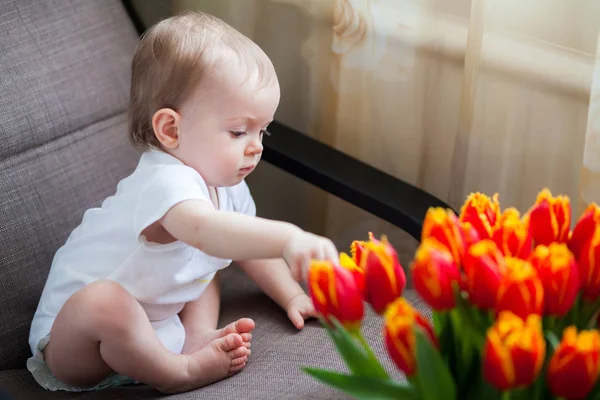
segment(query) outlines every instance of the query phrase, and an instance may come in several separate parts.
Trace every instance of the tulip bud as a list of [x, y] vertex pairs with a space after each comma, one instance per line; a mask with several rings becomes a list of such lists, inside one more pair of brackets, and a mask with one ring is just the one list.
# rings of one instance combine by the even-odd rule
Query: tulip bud
[[579, 273], [577, 265], [573, 256], [565, 244], [560, 244], [555, 242], [547, 246], [542, 245], [537, 246], [530, 258], [530, 262], [536, 270], [541, 281], [544, 291], [545, 312], [547, 315], [564, 316], [571, 308], [574, 302], [580, 286]]
[[365, 280], [366, 300], [379, 315], [383, 314], [387, 306], [398, 297], [401, 296], [406, 284], [406, 278], [405, 273], [398, 260], [397, 253], [387, 240], [383, 235], [381, 242], [373, 238], [370, 241], [365, 243], [359, 266], [365, 271]]
[[459, 281], [460, 277], [458, 268], [451, 254], [445, 246], [432, 237], [428, 237], [421, 244], [417, 250], [414, 261], [411, 266], [412, 275], [414, 287], [421, 297], [435, 310], [444, 310], [453, 308], [455, 305], [454, 283]]
[[528, 258], [532, 250], [532, 237], [528, 226], [520, 219], [520, 215], [518, 210], [514, 208], [507, 208], [502, 215], [496, 231], [494, 233], [493, 238], [503, 255], [526, 259]]
[[414, 330], [417, 325], [424, 329], [425, 333], [434, 345], [438, 346], [432, 327], [426, 319], [418, 312], [403, 298], [398, 298], [389, 306], [384, 316], [385, 323], [384, 328], [384, 339], [386, 347], [390, 356], [398, 368], [408, 376], [414, 375], [416, 368], [415, 350], [416, 348], [416, 338]]
[[537, 315], [529, 315], [525, 321], [509, 311], [502, 311], [493, 326], [488, 330], [483, 352], [483, 366], [484, 376], [487, 381], [500, 390], [506, 390], [529, 385], [534, 381], [539, 374], [545, 357], [546, 343], [542, 334], [541, 318]]
[[347, 330], [359, 330], [364, 313], [364, 308], [360, 291], [351, 272], [328, 261], [313, 261], [310, 266], [308, 278], [308, 287], [315, 309], [327, 322], [331, 323], [331, 317], [335, 317]]
[[600, 335], [596, 330], [582, 331], [578, 334], [575, 326], [570, 326], [564, 330], [562, 339], [549, 362], [547, 374], [547, 381], [551, 391], [554, 395], [568, 399], [584, 399], [593, 388], [599, 376], [600, 368]]
[[498, 200], [498, 194], [494, 194], [491, 199], [483, 193], [471, 193], [467, 199], [461, 210], [459, 218], [461, 222], [469, 222], [477, 232], [481, 239], [488, 239], [493, 237], [493, 234], [500, 219], [500, 206]]
[[471, 246], [468, 251], [463, 266], [466, 276], [466, 289], [469, 295], [469, 302], [484, 310], [496, 308], [498, 292], [502, 278], [506, 271], [506, 267], [504, 258], [494, 242], [490, 239], [484, 239]]
[[552, 197], [551, 193], [548, 189], [544, 189], [539, 193], [535, 203], [528, 212], [526, 218], [530, 227], [533, 240], [535, 245], [548, 245], [553, 242], [566, 243], [569, 237], [571, 218], [571, 209], [569, 197], [563, 196]]
[[439, 208], [430, 208], [427, 212], [423, 224], [422, 235], [421, 242], [430, 237], [435, 238], [439, 243], [446, 247], [453, 257], [456, 264], [459, 266], [464, 256], [465, 248], [463, 233], [460, 226], [460, 223], [453, 211], [438, 207]]
[[569, 247], [575, 256], [578, 261], [584, 244], [591, 239], [597, 226], [600, 225], [600, 209], [596, 203], [591, 203], [581, 216], [577, 223], [569, 240]]
[[582, 292], [583, 290], [582, 296], [585, 300], [592, 301], [596, 300], [600, 295], [600, 224], [595, 229], [591, 239], [586, 241], [581, 248], [578, 261], [580, 281]]
[[365, 293], [365, 274], [364, 270], [357, 265], [351, 257], [347, 254], [342, 252], [340, 255], [340, 265], [351, 272], [357, 285], [358, 289], [363, 297]]
[[465, 254], [471, 246], [476, 243], [480, 241], [479, 235], [475, 229], [469, 222], [460, 222], [460, 227], [464, 238], [465, 248]]
[[543, 307], [544, 293], [542, 284], [535, 270], [529, 261], [522, 260], [516, 258], [508, 257], [505, 258], [507, 270], [502, 279], [498, 290], [496, 310], [499, 313], [503, 311], [510, 311], [523, 319], [532, 314], [542, 315]]

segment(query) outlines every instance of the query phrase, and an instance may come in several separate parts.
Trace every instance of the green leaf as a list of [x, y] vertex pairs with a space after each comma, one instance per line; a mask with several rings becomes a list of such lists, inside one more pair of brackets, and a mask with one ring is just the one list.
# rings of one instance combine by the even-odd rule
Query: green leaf
[[552, 354], [558, 346], [559, 344], [559, 340], [555, 333], [549, 330], [544, 331], [544, 335], [550, 346], [551, 353], [549, 354]]
[[357, 399], [364, 400], [420, 400], [418, 393], [408, 384], [397, 382], [387, 379], [380, 379], [362, 376], [350, 375], [314, 368], [310, 368], [304, 367], [303, 371], [324, 383], [347, 393]]
[[388, 374], [375, 357], [370, 357], [366, 349], [364, 353], [345, 328], [337, 320], [333, 320], [334, 328], [326, 324], [325, 326], [336, 347], [350, 370], [355, 375], [383, 379], [388, 378]]
[[449, 400], [456, 400], [456, 386], [452, 376], [447, 366], [444, 362], [440, 354], [420, 327], [415, 329], [416, 341], [416, 352], [417, 372], [421, 393], [423, 400], [436, 400], [440, 399]]

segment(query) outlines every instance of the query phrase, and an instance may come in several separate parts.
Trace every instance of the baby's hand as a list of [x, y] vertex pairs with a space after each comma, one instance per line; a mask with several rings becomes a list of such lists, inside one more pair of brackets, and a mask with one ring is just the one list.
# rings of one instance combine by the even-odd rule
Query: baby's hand
[[321, 260], [328, 260], [339, 264], [339, 253], [331, 240], [301, 230], [300, 232], [290, 237], [284, 247], [283, 252], [283, 257], [289, 266], [291, 270], [292, 275], [296, 281], [306, 280], [308, 276], [308, 268], [312, 259]]
[[317, 316], [312, 302], [310, 298], [304, 292], [289, 301], [286, 307], [288, 317], [297, 329], [302, 329], [304, 325], [304, 320]]

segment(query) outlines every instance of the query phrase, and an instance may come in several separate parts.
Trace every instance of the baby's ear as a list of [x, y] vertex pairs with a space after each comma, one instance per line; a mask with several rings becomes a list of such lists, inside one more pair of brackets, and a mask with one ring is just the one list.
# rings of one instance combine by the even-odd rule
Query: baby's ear
[[164, 147], [168, 149], [174, 149], [178, 147], [179, 141], [179, 130], [181, 118], [177, 112], [169, 108], [162, 108], [154, 113], [152, 120], [152, 124], [155, 136]]

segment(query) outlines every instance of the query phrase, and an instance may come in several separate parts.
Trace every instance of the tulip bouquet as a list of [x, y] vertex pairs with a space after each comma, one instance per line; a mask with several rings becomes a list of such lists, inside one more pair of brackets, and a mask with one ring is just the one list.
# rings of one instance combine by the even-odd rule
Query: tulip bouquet
[[[501, 210], [497, 195], [490, 197], [480, 193], [470, 194], [457, 216], [452, 210], [433, 208], [428, 211], [424, 222], [421, 241], [410, 268], [415, 290], [431, 308], [433, 319], [426, 318], [402, 296], [406, 278], [395, 251], [385, 237], [352, 242], [350, 255], [342, 253], [338, 264], [320, 261], [312, 261], [308, 281], [309, 291], [317, 312], [348, 368], [348, 373], [305, 367], [304, 371], [320, 381], [363, 399], [600, 399], [600, 335], [597, 329], [600, 304], [600, 207], [591, 204], [571, 230], [571, 208], [568, 196], [553, 197], [548, 189], [540, 192], [534, 205], [523, 216], [514, 207]], [[360, 332], [366, 303], [383, 318], [384, 343], [390, 357], [407, 378], [406, 382], [392, 380]]]

